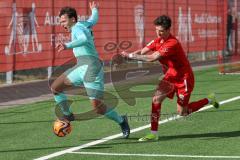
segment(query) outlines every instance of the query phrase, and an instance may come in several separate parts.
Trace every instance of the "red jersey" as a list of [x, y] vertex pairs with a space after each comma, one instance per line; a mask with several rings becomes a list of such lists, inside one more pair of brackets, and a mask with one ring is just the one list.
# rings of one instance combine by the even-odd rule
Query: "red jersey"
[[147, 47], [153, 51], [159, 51], [161, 57], [159, 61], [163, 66], [163, 70], [165, 70], [165, 77], [167, 77], [177, 79], [187, 76], [193, 77], [193, 74], [192, 69], [189, 62], [181, 45], [177, 39], [173, 36], [171, 35], [165, 40], [161, 38], [158, 38], [154, 40], [147, 45]]

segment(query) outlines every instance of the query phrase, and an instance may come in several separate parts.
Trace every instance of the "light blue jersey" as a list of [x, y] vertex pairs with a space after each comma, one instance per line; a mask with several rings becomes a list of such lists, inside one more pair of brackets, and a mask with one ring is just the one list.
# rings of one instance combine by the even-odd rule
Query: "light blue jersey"
[[67, 49], [73, 49], [73, 50], [75, 57], [78, 57], [84, 55], [88, 55], [98, 57], [98, 54], [95, 47], [94, 42], [94, 38], [92, 34], [92, 27], [97, 23], [98, 19], [98, 12], [97, 8], [93, 8], [91, 17], [86, 21], [78, 22], [71, 28], [71, 42], [67, 43], [66, 44]]
[[94, 38], [92, 34], [92, 27], [97, 23], [98, 19], [98, 11], [96, 8], [92, 9], [92, 14], [90, 18], [86, 21], [81, 22], [77, 22], [71, 29], [71, 38], [72, 42], [66, 43], [66, 47], [69, 49], [73, 49], [74, 54], [77, 59], [77, 63], [74, 67], [69, 69], [65, 73], [73, 85], [77, 86], [84, 85], [85, 88], [90, 99], [102, 99], [104, 88], [104, 77], [103, 66], [101, 60], [100, 60], [94, 44]]

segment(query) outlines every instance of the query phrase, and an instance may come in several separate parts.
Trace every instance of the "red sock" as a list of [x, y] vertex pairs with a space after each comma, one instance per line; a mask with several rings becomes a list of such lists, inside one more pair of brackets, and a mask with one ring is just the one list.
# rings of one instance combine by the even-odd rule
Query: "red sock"
[[209, 102], [207, 98], [203, 98], [205, 99], [202, 99], [198, 101], [192, 102], [189, 104], [188, 103], [188, 107], [189, 113], [192, 113], [198, 110], [208, 104]]
[[152, 107], [151, 120], [151, 131], [157, 131], [158, 129], [158, 122], [160, 117], [161, 103], [152, 103]]

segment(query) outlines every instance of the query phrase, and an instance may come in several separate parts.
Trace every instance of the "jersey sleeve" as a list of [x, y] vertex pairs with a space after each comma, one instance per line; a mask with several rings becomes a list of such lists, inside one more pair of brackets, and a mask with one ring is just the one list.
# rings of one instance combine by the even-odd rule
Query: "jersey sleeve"
[[70, 49], [82, 46], [86, 44], [88, 42], [87, 37], [83, 30], [79, 27], [76, 27], [73, 32], [72, 34], [73, 38], [74, 36], [73, 41], [69, 42], [65, 44], [67, 49]]
[[92, 11], [92, 13], [90, 17], [87, 21], [89, 23], [89, 27], [91, 27], [95, 25], [98, 21], [99, 17], [98, 10], [97, 8], [93, 8]]
[[92, 13], [90, 17], [85, 21], [79, 21], [81, 25], [85, 27], [86, 28], [90, 29], [95, 25], [97, 24], [99, 18], [98, 9], [97, 8], [93, 8], [92, 11]]
[[156, 44], [155, 40], [153, 40], [147, 44], [146, 47], [153, 51], [157, 50], [156, 49]]

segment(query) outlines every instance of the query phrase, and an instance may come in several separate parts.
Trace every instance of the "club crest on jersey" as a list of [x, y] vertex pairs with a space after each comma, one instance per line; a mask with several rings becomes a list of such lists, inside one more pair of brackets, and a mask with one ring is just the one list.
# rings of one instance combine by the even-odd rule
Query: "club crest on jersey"
[[162, 47], [161, 52], [166, 52], [164, 53], [168, 52], [168, 48], [163, 48]]

